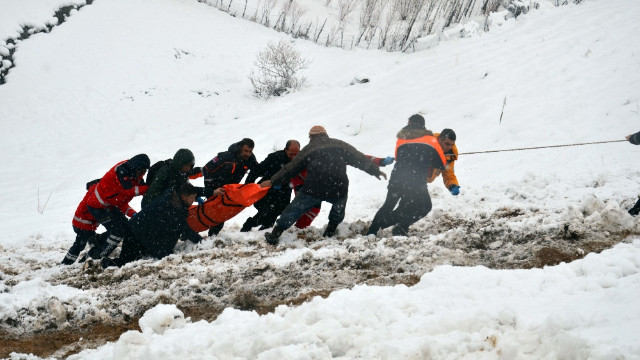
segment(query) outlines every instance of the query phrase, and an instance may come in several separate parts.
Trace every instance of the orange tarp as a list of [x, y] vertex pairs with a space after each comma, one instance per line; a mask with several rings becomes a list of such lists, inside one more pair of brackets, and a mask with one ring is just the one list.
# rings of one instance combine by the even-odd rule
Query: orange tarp
[[251, 183], [249, 184], [231, 184], [223, 186], [224, 192], [221, 196], [214, 196], [208, 199], [201, 205], [195, 205], [190, 207], [187, 219], [188, 224], [194, 231], [199, 232], [207, 230], [211, 227], [218, 225], [230, 219], [239, 213], [245, 208], [252, 205], [267, 194], [269, 188], [260, 188], [259, 184]]

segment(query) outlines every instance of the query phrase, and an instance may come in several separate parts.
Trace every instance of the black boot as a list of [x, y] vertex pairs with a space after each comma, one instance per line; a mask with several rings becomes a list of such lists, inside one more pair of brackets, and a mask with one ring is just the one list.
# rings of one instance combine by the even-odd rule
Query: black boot
[[245, 222], [240, 230], [242, 232], [247, 232], [252, 230], [252, 228], [258, 225], [256, 221], [253, 217], [249, 217]]
[[220, 224], [210, 228], [208, 231], [208, 236], [210, 237], [215, 235], [216, 236], [219, 234], [222, 229], [224, 225], [224, 223], [222, 223]]
[[632, 208], [628, 211], [630, 215], [634, 216], [638, 216], [636, 215], [640, 214], [640, 198], [636, 203], [633, 208]]
[[61, 262], [62, 265], [69, 265], [73, 264], [76, 260], [78, 255], [74, 256], [68, 252]]
[[336, 231], [338, 224], [330, 222], [325, 230], [323, 234], [323, 237], [333, 237], [336, 233]]
[[408, 228], [405, 227], [400, 225], [397, 225], [393, 227], [392, 231], [392, 235], [395, 236], [403, 236], [407, 237], [408, 235]]
[[283, 232], [281, 228], [276, 225], [272, 230], [271, 232], [266, 232], [265, 235], [265, 239], [268, 244], [275, 246], [279, 243], [279, 238]]

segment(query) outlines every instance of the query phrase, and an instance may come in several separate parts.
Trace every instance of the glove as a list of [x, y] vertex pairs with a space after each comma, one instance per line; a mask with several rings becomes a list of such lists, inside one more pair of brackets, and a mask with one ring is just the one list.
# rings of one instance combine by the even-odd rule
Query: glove
[[386, 166], [392, 164], [394, 161], [395, 160], [394, 157], [388, 156], [380, 161], [380, 165], [382, 166]]
[[449, 189], [450, 193], [455, 196], [459, 194], [460, 192], [460, 186], [456, 185], [451, 185]]
[[196, 200], [199, 205], [203, 205], [205, 201], [202, 197], [196, 197]]
[[279, 190], [283, 187], [280, 185], [276, 185], [271, 187], [276, 190]]

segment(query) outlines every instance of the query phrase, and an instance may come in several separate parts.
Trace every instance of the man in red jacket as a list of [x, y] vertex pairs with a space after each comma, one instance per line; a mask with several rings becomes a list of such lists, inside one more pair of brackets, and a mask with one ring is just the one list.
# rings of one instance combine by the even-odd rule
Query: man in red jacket
[[95, 235], [98, 224], [102, 224], [107, 230], [109, 236], [104, 243], [95, 245], [88, 253], [93, 258], [101, 258], [109, 255], [130, 232], [127, 216], [131, 217], [137, 212], [128, 205], [133, 197], [144, 194], [148, 188], [144, 182], [143, 178], [150, 165], [149, 157], [145, 154], [139, 154], [128, 160], [120, 162], [114, 166], [102, 177], [98, 183], [91, 186], [76, 211], [73, 222], [74, 230], [77, 235], [75, 242], [62, 263], [67, 264], [73, 263], [86, 244], [89, 239]]

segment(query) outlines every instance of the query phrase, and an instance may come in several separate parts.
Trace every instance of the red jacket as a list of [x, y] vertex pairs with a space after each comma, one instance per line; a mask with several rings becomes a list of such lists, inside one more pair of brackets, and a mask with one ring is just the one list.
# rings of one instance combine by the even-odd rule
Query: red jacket
[[[72, 225], [77, 228], [89, 231], [94, 231], [98, 228], [99, 224], [95, 217], [90, 214], [87, 208], [87, 201], [91, 195], [93, 195], [96, 188], [98, 184], [96, 183], [89, 188], [83, 199], [78, 206], [75, 213], [72, 221]], [[126, 203], [119, 207], [122, 212], [129, 217], [133, 216], [136, 212]]]
[[132, 210], [128, 205], [132, 198], [139, 195], [143, 195], [147, 190], [149, 186], [143, 185], [143, 175], [137, 178], [131, 177], [123, 177], [123, 181], [128, 184], [125, 188], [118, 177], [116, 168], [127, 161], [121, 161], [109, 170], [102, 178], [93, 191], [89, 190], [86, 200], [86, 204], [94, 208], [103, 208], [116, 207], [124, 211], [122, 213], [129, 214]]

